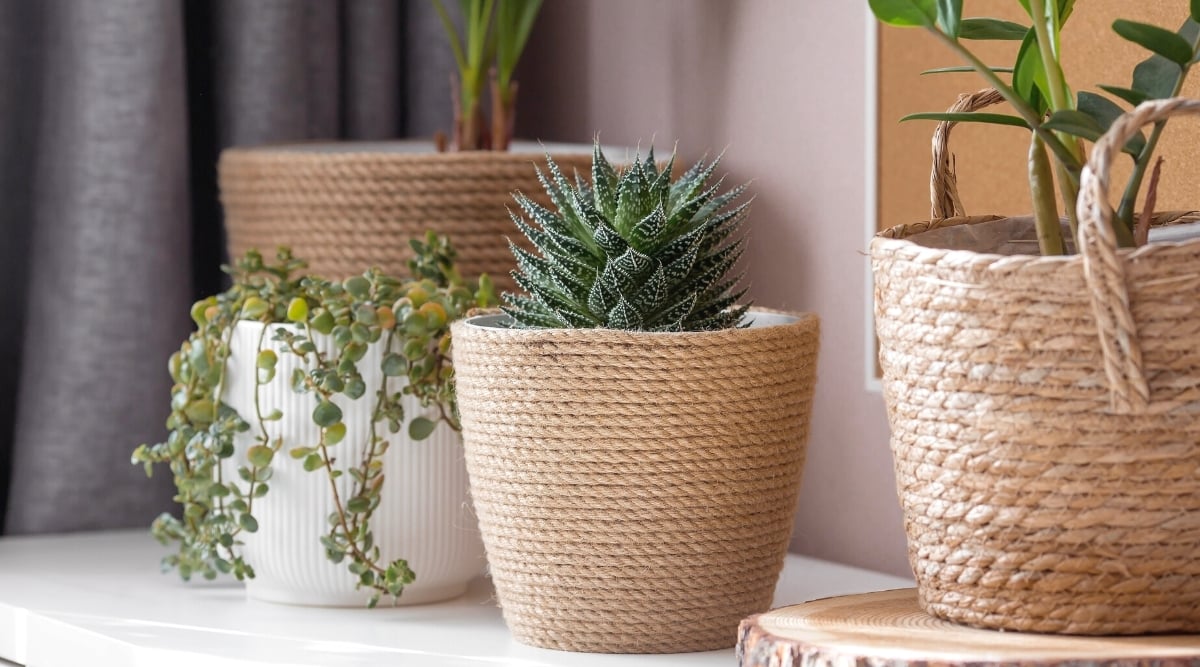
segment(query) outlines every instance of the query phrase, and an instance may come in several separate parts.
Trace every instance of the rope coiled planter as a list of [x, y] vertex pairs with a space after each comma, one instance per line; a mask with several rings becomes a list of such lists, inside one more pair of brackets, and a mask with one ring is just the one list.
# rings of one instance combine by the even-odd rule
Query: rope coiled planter
[[453, 325], [453, 351], [471, 495], [480, 523], [492, 578], [505, 620], [517, 641], [543, 647], [589, 652], [646, 653], [699, 651], [733, 646], [741, 617], [768, 609], [790, 537], [805, 453], [815, 378], [818, 332], [817, 316], [751, 311], [754, 327], [697, 333], [638, 333], [599, 329], [521, 330], [496, 326], [503, 316], [487, 314]]
[[220, 197], [224, 208], [229, 257], [238, 258], [251, 248], [270, 256], [278, 245], [286, 245], [309, 262], [309, 273], [335, 279], [356, 275], [375, 265], [392, 275], [403, 274], [410, 254], [409, 239], [420, 238], [430, 229], [449, 237], [458, 252], [457, 267], [465, 277], [488, 272], [500, 290], [513, 288], [508, 272], [516, 266], [506, 238], [521, 239], [507, 213], [514, 191], [521, 191], [545, 206], [550, 204], [536, 177], [535, 164], [544, 170], [546, 149], [570, 178], [573, 168], [586, 177], [590, 174], [591, 146], [517, 145], [513, 152], [483, 151], [437, 153], [428, 142], [341, 142], [234, 148], [223, 150], [218, 166]]
[[[1107, 201], [1109, 168], [1127, 139], [1142, 126], [1174, 114], [1200, 114], [1200, 102], [1176, 99], [1147, 102], [1116, 122], [1096, 144], [1081, 180], [1079, 254], [1059, 257], [1018, 254], [1037, 247], [1031, 220], [1018, 218], [959, 217], [891, 228], [871, 242], [876, 321], [899, 495], [922, 608], [944, 619], [988, 628], [1078, 634], [1200, 633], [1200, 297], [1200, 240], [1118, 249], [1110, 224], [1113, 213]], [[1192, 213], [1168, 215], [1159, 222], [1189, 222], [1198, 216]]]

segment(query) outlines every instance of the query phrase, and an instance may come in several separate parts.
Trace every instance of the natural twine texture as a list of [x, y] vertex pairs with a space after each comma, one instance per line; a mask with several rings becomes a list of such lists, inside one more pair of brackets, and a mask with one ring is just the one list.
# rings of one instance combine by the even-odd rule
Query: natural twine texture
[[[1109, 166], [1133, 130], [1174, 113], [1200, 113], [1200, 101], [1167, 100], [1146, 103], [1117, 122], [1095, 146], [1082, 176], [1079, 209], [1081, 254], [1066, 257], [1010, 256], [918, 244], [922, 232], [959, 225], [1007, 226], [1014, 221], [988, 216], [933, 221], [889, 229], [871, 242], [876, 318], [899, 493], [922, 608], [945, 619], [990, 628], [1078, 634], [1128, 634], [1200, 631], [1200, 337], [1200, 241], [1146, 245], [1135, 250], [1115, 248], [1107, 195]], [[1195, 212], [1162, 216], [1175, 223], [1196, 220]]]
[[807, 439], [817, 360], [818, 320], [809, 313], [788, 324], [698, 333], [636, 333], [608, 330], [519, 330], [455, 323], [453, 352], [471, 492], [503, 616], [516, 640], [541, 647], [604, 653], [655, 653], [701, 651], [734, 646], [739, 620], [769, 607], [791, 533]]
[[[500, 290], [514, 288], [509, 273], [516, 265], [506, 240], [523, 241], [506, 209], [516, 207], [511, 193], [521, 191], [543, 206], [551, 204], [536, 177], [535, 164], [545, 170], [544, 155], [489, 151], [408, 153], [352, 150], [327, 152], [284, 146], [225, 149], [218, 163], [221, 198], [224, 208], [230, 258], [239, 257], [252, 248], [271, 256], [277, 246], [286, 245], [309, 262], [308, 273], [338, 279], [356, 275], [375, 265], [392, 275], [404, 274], [412, 253], [408, 240], [422, 237], [431, 229], [450, 238], [458, 253], [457, 269], [467, 278], [487, 272]], [[590, 174], [590, 152], [552, 156], [569, 178], [574, 170], [585, 176]]]

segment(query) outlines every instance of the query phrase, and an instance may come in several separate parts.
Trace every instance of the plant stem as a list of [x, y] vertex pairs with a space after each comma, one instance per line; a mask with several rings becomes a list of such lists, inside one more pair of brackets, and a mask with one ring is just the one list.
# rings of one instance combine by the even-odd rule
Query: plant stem
[[1042, 127], [1042, 119], [1034, 108], [1022, 99], [1010, 86], [1006, 84], [986, 65], [956, 40], [934, 27], [928, 28], [933, 34], [962, 58], [986, 80], [1013, 108], [1032, 130], [1067, 168], [1068, 175], [1077, 185], [1078, 173], [1082, 167], [1082, 162], [1048, 130]]
[[1039, 245], [1042, 255], [1061, 255], [1065, 254], [1056, 200], [1054, 194], [1052, 172], [1049, 159], [1041, 138], [1035, 135], [1031, 139], [1028, 162], [1030, 188]]

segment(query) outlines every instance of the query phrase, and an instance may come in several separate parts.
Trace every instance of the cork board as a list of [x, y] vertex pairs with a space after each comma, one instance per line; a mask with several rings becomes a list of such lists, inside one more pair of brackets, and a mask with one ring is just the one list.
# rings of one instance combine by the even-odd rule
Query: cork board
[[[878, 32], [878, 228], [929, 219], [930, 139], [934, 124], [929, 121], [896, 122], [907, 113], [945, 110], [959, 94], [984, 87], [976, 73], [920, 75], [923, 70], [960, 64], [957, 56], [920, 29], [900, 29], [880, 25]], [[1129, 87], [1133, 67], [1149, 53], [1117, 36], [1109, 27], [1116, 17], [1177, 29], [1189, 11], [1185, 1], [1078, 0], [1063, 33], [1063, 59], [1069, 82], [1078, 89], [1099, 92], [1096, 83]], [[1024, 167], [1029, 133], [1021, 128], [959, 124], [952, 137], [961, 195], [967, 214], [1027, 214], [1031, 209]], [[1185, 117], [1171, 120], [1156, 153], [1165, 157], [1157, 208], [1164, 210], [1200, 207], [1200, 180], [1194, 176], [1200, 165], [1200, 120]], [[1013, 0], [967, 0], [964, 14], [1004, 18], [1028, 24], [1028, 18]], [[969, 42], [972, 48], [988, 65], [1011, 66], [1020, 42]], [[1182, 94], [1200, 98], [1200, 70], [1191, 74]], [[1113, 185], [1124, 184], [1130, 160], [1121, 160]], [[999, 105], [993, 110], [1009, 112]]]

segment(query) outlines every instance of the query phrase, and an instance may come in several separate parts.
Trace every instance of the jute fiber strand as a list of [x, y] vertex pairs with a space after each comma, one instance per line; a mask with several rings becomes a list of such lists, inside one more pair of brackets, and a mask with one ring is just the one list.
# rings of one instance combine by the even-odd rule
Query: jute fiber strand
[[[993, 253], [991, 247], [1017, 248], [1008, 238], [1016, 229], [1031, 232], [1028, 218], [962, 217], [891, 228], [872, 241], [876, 320], [898, 486], [921, 607], [939, 617], [981, 627], [1073, 634], [1127, 634], [1200, 631], [1200, 297], [1200, 240], [1118, 249], [1110, 225], [1108, 170], [1125, 141], [1142, 126], [1178, 113], [1200, 114], [1200, 102], [1175, 99], [1149, 102], [1119, 120], [1095, 146], [1082, 176], [1079, 215], [1080, 254], [1060, 257]], [[1185, 223], [1198, 217], [1193, 213], [1162, 215], [1160, 222]], [[976, 246], [951, 243], [955, 238], [980, 240]]]
[[805, 453], [815, 377], [819, 328], [817, 317], [752, 311], [756, 327], [700, 333], [636, 333], [608, 330], [517, 330], [488, 326], [486, 316], [453, 325], [453, 350], [470, 488], [499, 602], [508, 625], [517, 641], [547, 648], [606, 653], [657, 653], [699, 651], [734, 646], [739, 620], [769, 607], [790, 536]]
[[[288, 244], [297, 256], [308, 259], [310, 273], [336, 279], [357, 275], [374, 265], [393, 275], [404, 273], [411, 254], [409, 239], [422, 238], [429, 229], [449, 237], [458, 252], [457, 269], [468, 278], [487, 272], [500, 290], [513, 288], [509, 272], [516, 265], [506, 239], [521, 239], [506, 210], [514, 205], [512, 193], [519, 190], [544, 206], [550, 203], [536, 177], [535, 163], [545, 169], [545, 157], [539, 154], [484, 151], [438, 153], [371, 151], [348, 144], [345, 150], [305, 150], [303, 146], [273, 146], [228, 149], [222, 152], [218, 167], [230, 257], [237, 258], [252, 248], [272, 257], [275, 247]], [[590, 175], [590, 150], [552, 156], [566, 174]]]

